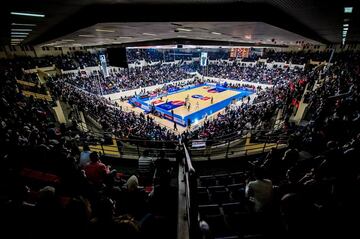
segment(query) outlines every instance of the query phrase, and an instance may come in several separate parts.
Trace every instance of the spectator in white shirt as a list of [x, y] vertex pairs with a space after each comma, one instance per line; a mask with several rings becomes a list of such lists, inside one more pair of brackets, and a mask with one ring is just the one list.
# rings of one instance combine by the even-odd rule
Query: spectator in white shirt
[[264, 178], [263, 168], [256, 168], [254, 173], [255, 179], [254, 181], [251, 181], [246, 185], [246, 189], [245, 193], [247, 198], [254, 203], [254, 211], [257, 212], [262, 212], [266, 206], [268, 206], [271, 202], [272, 201], [273, 189], [272, 181]]
[[83, 150], [80, 155], [80, 160], [79, 165], [82, 169], [83, 168], [90, 162], [90, 153], [91, 153], [90, 149], [88, 145], [84, 145]]

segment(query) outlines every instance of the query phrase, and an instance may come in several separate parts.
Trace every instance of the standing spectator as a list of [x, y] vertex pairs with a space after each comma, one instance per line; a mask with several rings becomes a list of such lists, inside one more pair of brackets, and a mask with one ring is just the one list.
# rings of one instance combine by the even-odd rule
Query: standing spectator
[[110, 173], [109, 170], [108, 166], [107, 166], [100, 161], [99, 157], [97, 152], [92, 152], [90, 155], [90, 162], [89, 164], [85, 166], [85, 173], [90, 183], [94, 184], [94, 185], [98, 186], [102, 184], [106, 178], [106, 176]]
[[90, 163], [90, 156], [91, 152], [89, 147], [88, 145], [84, 145], [83, 150], [80, 155], [80, 160], [79, 165], [82, 169], [83, 168], [89, 163]]
[[256, 168], [254, 172], [255, 180], [250, 182], [246, 185], [246, 189], [245, 193], [248, 198], [254, 203], [254, 211], [257, 212], [261, 212], [270, 204], [272, 200], [273, 188], [272, 181], [264, 178], [264, 174], [262, 169], [260, 168]]

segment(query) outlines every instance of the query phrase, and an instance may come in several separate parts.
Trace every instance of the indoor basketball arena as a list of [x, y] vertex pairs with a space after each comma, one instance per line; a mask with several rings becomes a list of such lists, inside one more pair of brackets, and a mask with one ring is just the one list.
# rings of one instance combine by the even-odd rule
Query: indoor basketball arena
[[359, 238], [357, 216], [360, 212], [360, 0], [321, 1], [301, 0], [205, 1], [187, 0], [165, 1], [85, 0], [75, 1], [6, 0], [1, 3], [0, 26], [0, 116], [1, 126], [0, 209], [2, 238], [49, 238], [190, 239]]

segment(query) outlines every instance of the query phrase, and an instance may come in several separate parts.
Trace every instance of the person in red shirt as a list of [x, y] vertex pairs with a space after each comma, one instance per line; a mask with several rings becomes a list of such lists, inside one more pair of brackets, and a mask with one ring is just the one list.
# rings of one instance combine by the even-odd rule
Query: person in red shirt
[[94, 184], [95, 185], [101, 185], [104, 181], [106, 177], [110, 172], [109, 167], [102, 163], [100, 160], [97, 152], [92, 152], [90, 155], [90, 162], [89, 164], [85, 166], [85, 173], [90, 183]]

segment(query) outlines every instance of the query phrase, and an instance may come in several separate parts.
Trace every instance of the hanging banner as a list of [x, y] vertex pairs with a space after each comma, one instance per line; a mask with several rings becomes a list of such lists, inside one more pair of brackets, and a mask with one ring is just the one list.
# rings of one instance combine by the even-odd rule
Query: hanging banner
[[101, 66], [101, 70], [102, 70], [104, 76], [106, 77], [108, 76], [107, 65], [106, 58], [105, 54], [100, 54], [99, 57], [100, 62]]

